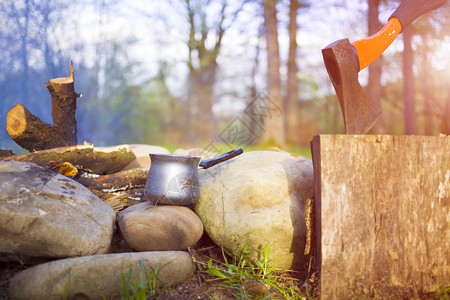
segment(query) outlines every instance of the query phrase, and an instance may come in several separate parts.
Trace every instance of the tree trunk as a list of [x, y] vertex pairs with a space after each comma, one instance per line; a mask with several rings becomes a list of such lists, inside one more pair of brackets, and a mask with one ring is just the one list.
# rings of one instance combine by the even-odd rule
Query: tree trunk
[[22, 53], [21, 53], [23, 72], [23, 82], [24, 86], [23, 87], [22, 96], [25, 100], [29, 100], [29, 58], [28, 45], [29, 25], [31, 5], [29, 0], [25, 0], [24, 22], [21, 34], [21, 49]]
[[[195, 131], [202, 140], [210, 140], [215, 129], [212, 107], [215, 102], [214, 88], [218, 66], [217, 63], [217, 58], [220, 51], [222, 39], [225, 31], [223, 24], [225, 17], [225, 13], [226, 1], [223, 2], [220, 17], [216, 24], [214, 35], [215, 35], [215, 43], [213, 47], [207, 47], [207, 41], [209, 33], [212, 29], [208, 28], [206, 14], [206, 7], [199, 10], [192, 6], [190, 0], [185, 0], [190, 29], [188, 46], [189, 52], [188, 64], [189, 72], [189, 85], [190, 83], [188, 98], [193, 109], [191, 110], [192, 116], [189, 120], [193, 132]], [[196, 17], [201, 18], [201, 23], [199, 27], [195, 22]]]
[[[279, 49], [277, 27], [276, 4], [276, 0], [264, 0], [264, 23], [266, 31], [266, 37], [267, 59], [268, 67], [267, 80], [268, 102], [275, 106], [283, 107], [281, 90], [280, 71], [279, 73], [280, 66]], [[283, 112], [274, 114], [272, 109], [269, 106], [265, 108], [263, 131], [259, 144], [264, 145], [268, 145], [284, 147], [285, 143]]]
[[450, 85], [447, 85], [447, 90], [448, 90], [444, 113], [443, 112], [442, 118], [443, 128], [442, 133], [447, 134], [445, 135], [450, 135]]
[[216, 57], [214, 57], [204, 66], [200, 66], [198, 70], [194, 74], [194, 93], [197, 104], [196, 125], [196, 132], [202, 140], [210, 140], [213, 136], [215, 126], [213, 116], [212, 107], [215, 102], [214, 86], [217, 68]]
[[297, 22], [296, 18], [297, 16], [297, 12], [299, 5], [298, 0], [290, 0], [289, 23], [289, 49], [287, 71], [287, 86], [285, 102], [285, 124], [286, 140], [288, 143], [297, 144], [299, 140], [298, 135], [299, 114], [298, 109], [299, 109], [298, 96], [298, 85], [297, 72], [298, 70], [296, 62], [297, 42], [296, 44]]
[[255, 105], [258, 100], [258, 94], [256, 81], [256, 77], [258, 73], [259, 67], [259, 59], [261, 47], [261, 42], [263, 35], [263, 27], [261, 26], [258, 31], [258, 41], [255, 48], [255, 56], [253, 62], [253, 67], [251, 73], [251, 77], [250, 98], [246, 110], [243, 112], [248, 112], [247, 116], [250, 116], [247, 121], [249, 127], [248, 136], [254, 135], [255, 137], [250, 144], [254, 144], [257, 143], [257, 138], [261, 133], [261, 129], [258, 125], [257, 119], [251, 117], [256, 115]]
[[[382, 56], [381, 56], [373, 62], [369, 67], [369, 74], [367, 90], [368, 96], [373, 102], [378, 103], [381, 101], [382, 92], [381, 79], [382, 68], [383, 60]], [[380, 0], [368, 0], [369, 7], [368, 12], [368, 32], [369, 36], [370, 36], [376, 33], [381, 29], [382, 25], [379, 21], [379, 8]], [[381, 118], [370, 131], [372, 133], [382, 133], [383, 129], [382, 118]]]
[[413, 60], [413, 53], [411, 44], [412, 34], [413, 36], [411, 27], [407, 27], [403, 29], [403, 40], [404, 48], [402, 57], [403, 59], [403, 75], [404, 97], [404, 123], [405, 125], [404, 132], [406, 135], [417, 134], [417, 124], [415, 106], [415, 100], [414, 98], [415, 94], [414, 87]]
[[424, 116], [425, 122], [424, 127], [424, 134], [429, 136], [433, 135], [433, 120], [431, 106], [430, 104], [432, 100], [430, 90], [428, 76], [429, 76], [428, 67], [428, 52], [427, 47], [423, 47], [422, 51], [422, 72], [421, 76], [422, 86], [422, 95], [424, 107]]

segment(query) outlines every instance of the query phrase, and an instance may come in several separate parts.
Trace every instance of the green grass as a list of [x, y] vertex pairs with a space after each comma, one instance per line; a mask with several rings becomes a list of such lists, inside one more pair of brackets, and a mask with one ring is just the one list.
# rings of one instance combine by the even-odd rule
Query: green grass
[[443, 282], [442, 283], [442, 288], [434, 293], [433, 294], [433, 299], [446, 300], [450, 300], [450, 286], [447, 286], [447, 288]]
[[[274, 151], [274, 147], [268, 146], [251, 145], [247, 146], [237, 145], [231, 145], [231, 146], [221, 143], [214, 142], [214, 147], [218, 150], [214, 152], [222, 153], [221, 154], [231, 150], [234, 148], [240, 147], [243, 148], [244, 152], [255, 151]], [[299, 155], [311, 159], [311, 151], [309, 147], [305, 147], [289, 145], [283, 148], [279, 148], [280, 150]], [[160, 145], [169, 150], [170, 153], [173, 153], [176, 149], [181, 148], [185, 149], [200, 148], [210, 151], [212, 150], [206, 149], [210, 144], [209, 141], [208, 143], [200, 143], [196, 146], [191, 146], [169, 145], [171, 144], [164, 145]]]
[[219, 286], [224, 289], [230, 294], [237, 299], [304, 299], [296, 290], [293, 278], [288, 283], [279, 281], [280, 275], [276, 273], [274, 268], [270, 265], [269, 250], [268, 244], [261, 250], [262, 258], [260, 261], [251, 261], [248, 257], [249, 252], [248, 245], [245, 245], [240, 254], [234, 253], [231, 261], [229, 261], [222, 248], [222, 252], [224, 263], [214, 263], [210, 258], [208, 262], [208, 269], [204, 272], [215, 278], [219, 279]]
[[[158, 275], [159, 269], [159, 265], [154, 269], [150, 267], [151, 272], [149, 275], [149, 270], [145, 267], [142, 261], [140, 263], [140, 276], [139, 280], [135, 280], [133, 275], [132, 266], [130, 266], [128, 274], [125, 274], [122, 265], [121, 275], [120, 298], [122, 300], [143, 300], [151, 298], [156, 296], [157, 298], [163, 291], [167, 290], [166, 286], [159, 280]], [[96, 289], [103, 300], [107, 300], [108, 299], [103, 293], [97, 284], [89, 276], [89, 279]]]

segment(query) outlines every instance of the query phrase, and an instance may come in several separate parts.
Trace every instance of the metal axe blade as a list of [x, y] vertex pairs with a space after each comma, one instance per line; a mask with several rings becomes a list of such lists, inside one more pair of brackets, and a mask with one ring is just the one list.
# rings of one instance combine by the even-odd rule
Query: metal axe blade
[[344, 120], [345, 130], [346, 133], [367, 133], [381, 116], [381, 103], [370, 100], [359, 83], [358, 78], [358, 72], [369, 65], [381, 55], [394, 40], [402, 30], [418, 17], [430, 11], [438, 8], [446, 4], [448, 0], [404, 0], [394, 12], [389, 19], [388, 23], [377, 33], [365, 39], [359, 40], [351, 44], [348, 39], [339, 40], [322, 49], [322, 53], [327, 71], [338, 96]]
[[322, 49], [322, 52], [327, 71], [334, 87], [339, 100], [344, 120], [345, 130], [347, 134], [367, 133], [381, 116], [381, 104], [373, 102], [369, 99], [365, 91], [358, 81], [359, 63], [355, 50], [347, 38], [335, 42]]

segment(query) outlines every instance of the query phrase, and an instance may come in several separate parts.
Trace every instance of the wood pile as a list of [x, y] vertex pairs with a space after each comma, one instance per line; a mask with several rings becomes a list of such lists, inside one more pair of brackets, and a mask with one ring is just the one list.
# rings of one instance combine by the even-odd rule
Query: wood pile
[[88, 188], [117, 211], [127, 206], [129, 195], [141, 194], [146, 181], [148, 170], [139, 168], [121, 172], [118, 172], [137, 158], [128, 145], [103, 148], [88, 144], [78, 145], [77, 134], [77, 123], [75, 118], [76, 108], [76, 99], [82, 96], [74, 91], [74, 78], [73, 67], [71, 63], [71, 73], [69, 77], [51, 79], [45, 84], [51, 96], [53, 125], [51, 125], [42, 121], [21, 104], [17, 104], [8, 111], [6, 123], [6, 129], [11, 138], [19, 145], [30, 152], [22, 155], [15, 155], [9, 150], [0, 150], [0, 160], [12, 160], [35, 163], [71, 178], [82, 184]]

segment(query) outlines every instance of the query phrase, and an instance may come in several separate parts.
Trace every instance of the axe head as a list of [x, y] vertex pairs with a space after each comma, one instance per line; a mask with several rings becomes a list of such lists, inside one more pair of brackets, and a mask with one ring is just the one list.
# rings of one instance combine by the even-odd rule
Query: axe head
[[348, 39], [343, 39], [335, 42], [322, 49], [322, 52], [326, 68], [339, 100], [344, 121], [345, 131], [348, 134], [362, 134], [367, 133], [381, 116], [381, 104], [378, 102], [373, 102], [368, 98], [366, 93], [358, 81], [358, 75], [360, 68], [357, 53], [355, 49]]

